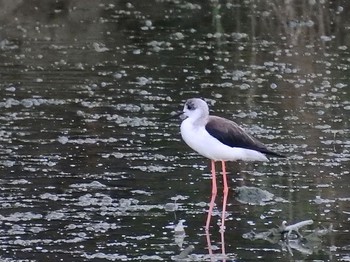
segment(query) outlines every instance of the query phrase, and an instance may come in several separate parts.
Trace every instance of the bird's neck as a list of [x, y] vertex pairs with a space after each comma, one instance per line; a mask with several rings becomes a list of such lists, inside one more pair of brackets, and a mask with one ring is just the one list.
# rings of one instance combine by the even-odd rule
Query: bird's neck
[[192, 124], [199, 127], [201, 126], [205, 126], [208, 121], [208, 116], [202, 116], [200, 117], [192, 120]]

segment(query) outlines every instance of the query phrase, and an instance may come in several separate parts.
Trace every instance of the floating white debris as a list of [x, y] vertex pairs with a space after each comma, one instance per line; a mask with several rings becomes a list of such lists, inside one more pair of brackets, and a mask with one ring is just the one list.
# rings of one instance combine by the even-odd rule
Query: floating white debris
[[169, 170], [173, 170], [176, 168], [169, 166], [154, 166], [148, 165], [150, 166], [134, 166], [130, 167], [133, 169], [137, 169], [146, 172], [156, 172], [165, 173], [171, 171]]
[[125, 208], [126, 208], [130, 207], [131, 203], [131, 200], [130, 199], [126, 199], [122, 198], [119, 200], [119, 203], [120, 207]]
[[15, 180], [10, 183], [11, 184], [15, 185], [19, 185], [22, 184], [22, 185], [26, 184], [30, 184], [32, 183], [25, 179], [18, 179], [20, 180]]
[[174, 38], [174, 39], [179, 40], [183, 40], [184, 38], [184, 37], [183, 33], [179, 32], [177, 32], [173, 34]]
[[145, 22], [145, 26], [150, 27], [152, 27], [152, 21], [150, 20], [146, 20]]
[[8, 167], [13, 167], [15, 165], [15, 161], [6, 160], [2, 162], [0, 162], [0, 163], [5, 166]]
[[96, 52], [105, 52], [110, 50], [104, 46], [106, 45], [99, 43], [95, 42], [94, 41], [93, 46]]
[[184, 220], [179, 220], [178, 224], [175, 226], [174, 231], [175, 235], [184, 235], [185, 233], [185, 229], [184, 229], [185, 227], [183, 223], [186, 221]]
[[114, 73], [113, 76], [115, 79], [120, 79], [124, 76], [120, 73]]
[[242, 84], [238, 87], [242, 90], [246, 90], [250, 88], [250, 85], [245, 83]]
[[332, 40], [332, 37], [327, 36], [323, 35], [320, 37], [322, 41], [327, 42]]
[[49, 193], [46, 193], [42, 194], [39, 196], [41, 200], [42, 199], [46, 199], [56, 201], [59, 199], [57, 195]]
[[79, 183], [70, 185], [71, 188], [104, 188], [107, 186], [97, 181], [93, 181], [90, 183]]
[[141, 50], [139, 49], [135, 49], [131, 52], [136, 55], [137, 55], [141, 54]]
[[114, 143], [118, 141], [117, 139], [112, 137], [110, 138], [103, 139], [95, 138], [75, 139], [69, 139], [69, 138], [65, 136], [61, 136], [56, 140], [62, 144], [70, 143], [75, 144], [95, 144], [100, 142], [105, 143]]
[[0, 221], [12, 221], [16, 222], [21, 221], [29, 221], [35, 219], [42, 219], [43, 216], [41, 214], [37, 214], [30, 212], [18, 212], [11, 214], [8, 216], [6, 216], [0, 215]]
[[178, 208], [178, 204], [174, 203], [166, 203], [164, 206], [164, 210], [168, 212], [173, 212], [177, 210]]
[[117, 110], [121, 110], [131, 112], [139, 112], [141, 109], [141, 107], [137, 105], [129, 104], [117, 104], [116, 107]]
[[35, 106], [39, 106], [43, 104], [46, 105], [61, 105], [66, 103], [66, 101], [57, 99], [52, 99], [32, 98], [26, 98], [21, 100], [17, 100], [12, 98], [8, 98], [5, 102], [0, 102], [0, 107], [11, 108], [12, 106], [16, 106], [21, 105], [28, 108], [31, 107]]
[[141, 86], [143, 86], [147, 84], [151, 83], [152, 79], [153, 78], [148, 78], [141, 76], [143, 77], [137, 77], [136, 80], [138, 81], [135, 83]]
[[68, 137], [64, 136], [59, 136], [61, 137], [58, 137], [57, 141], [62, 144], [66, 144], [69, 140]]
[[17, 89], [13, 86], [9, 86], [11, 87], [8, 87], [4, 90], [11, 92], [15, 92], [16, 90]]
[[52, 211], [48, 213], [45, 218], [49, 221], [52, 220], [62, 220], [66, 215], [62, 212], [56, 211]]
[[17, 49], [19, 48], [19, 46], [13, 43], [6, 39], [5, 39], [1, 41], [0, 44], [0, 50], [5, 50], [3, 51]]
[[176, 201], [181, 200], [185, 200], [189, 198], [188, 196], [178, 195], [174, 197], [171, 197], [171, 200]]
[[132, 190], [131, 193], [136, 194], [144, 195], [151, 196], [152, 194], [153, 193], [142, 190]]
[[[103, 259], [106, 261], [125, 261], [129, 260], [129, 257], [125, 255], [113, 254], [107, 254], [100, 252], [92, 254], [85, 253], [81, 256], [87, 258], [88, 260], [99, 259]], [[163, 258], [161, 258], [161, 261], [163, 261]], [[144, 259], [139, 259], [142, 260]]]
[[271, 83], [270, 86], [271, 89], [276, 89], [277, 88], [277, 84], [273, 83]]

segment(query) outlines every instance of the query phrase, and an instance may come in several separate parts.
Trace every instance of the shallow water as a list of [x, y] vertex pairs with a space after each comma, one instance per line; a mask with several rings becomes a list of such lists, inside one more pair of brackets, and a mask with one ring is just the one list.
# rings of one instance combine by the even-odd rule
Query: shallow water
[[[160, 261], [275, 260], [350, 261], [349, 229], [350, 213], [349, 179], [350, 161], [349, 122], [350, 99], [348, 86], [350, 62], [347, 37], [349, 33], [349, 4], [345, 1], [320, 3], [311, 1], [304, 3], [297, 1], [281, 5], [267, 1], [238, 3], [230, 1], [154, 1], [91, 1], [1, 2], [0, 51], [0, 122], [0, 177], [1, 261]], [[221, 198], [220, 189], [209, 235], [205, 234], [204, 227], [211, 189], [210, 162], [197, 155], [181, 141], [179, 130], [180, 120], [160, 121], [171, 113], [182, 109], [183, 102], [190, 97], [205, 97], [213, 113], [234, 120], [274, 150], [287, 155], [287, 159], [272, 158], [268, 163], [228, 163], [230, 185], [225, 232], [220, 234]], [[251, 234], [264, 233], [283, 224], [293, 224], [305, 220], [313, 220], [313, 224], [301, 229], [301, 234], [306, 237], [320, 229], [327, 229], [324, 233], [303, 242], [250, 238]], [[248, 187], [257, 192], [266, 192], [265, 200], [247, 198], [238, 193]]]

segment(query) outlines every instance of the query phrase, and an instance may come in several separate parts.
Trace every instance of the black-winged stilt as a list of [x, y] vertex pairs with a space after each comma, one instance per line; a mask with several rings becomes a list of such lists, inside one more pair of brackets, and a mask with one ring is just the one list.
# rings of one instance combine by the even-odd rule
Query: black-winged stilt
[[209, 115], [209, 108], [207, 104], [204, 100], [197, 98], [187, 99], [183, 111], [171, 117], [183, 115], [184, 119], [181, 124], [181, 136], [188, 146], [201, 155], [211, 160], [212, 186], [212, 196], [207, 217], [205, 229], [209, 231], [210, 222], [215, 199], [217, 194], [217, 190], [215, 166], [215, 161], [221, 161], [222, 165], [223, 181], [224, 186], [223, 191], [224, 194], [221, 226], [221, 230], [224, 230], [225, 217], [228, 189], [225, 161], [235, 161], [239, 160], [248, 161], [268, 161], [267, 156], [285, 157], [281, 155], [270, 150], [262, 143], [247, 133], [239, 126], [234, 122], [224, 118]]

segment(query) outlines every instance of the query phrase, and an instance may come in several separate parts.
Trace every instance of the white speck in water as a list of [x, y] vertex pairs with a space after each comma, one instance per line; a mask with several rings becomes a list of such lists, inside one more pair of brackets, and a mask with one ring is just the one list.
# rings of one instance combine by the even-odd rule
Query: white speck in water
[[178, 209], [178, 205], [175, 203], [166, 203], [164, 206], [164, 210], [168, 212], [172, 212], [177, 210]]
[[57, 141], [62, 144], [66, 144], [69, 140], [68, 137], [64, 136], [59, 136], [61, 137], [58, 137]]
[[151, 27], [152, 25], [152, 21], [151, 20], [147, 20], [146, 19], [145, 24], [147, 27]]
[[123, 77], [124, 76], [120, 73], [114, 73], [113, 76], [115, 79], [119, 79]]
[[250, 88], [250, 85], [248, 84], [242, 83], [244, 84], [241, 84], [239, 88], [242, 90], [246, 90]]
[[33, 101], [30, 99], [23, 99], [21, 102], [21, 103], [24, 107], [28, 108], [33, 106]]
[[276, 89], [277, 88], [277, 84], [273, 83], [271, 83], [270, 88], [272, 89]]
[[7, 91], [11, 92], [15, 92], [16, 90], [17, 89], [13, 86], [9, 86], [11, 87], [7, 87], [6, 90]]
[[104, 46], [104, 45], [100, 43], [95, 42], [94, 41], [93, 46], [96, 52], [105, 52], [110, 50]]
[[178, 40], [183, 40], [184, 38], [184, 37], [183, 33], [179, 32], [175, 32], [177, 33], [174, 33], [174, 38]]

